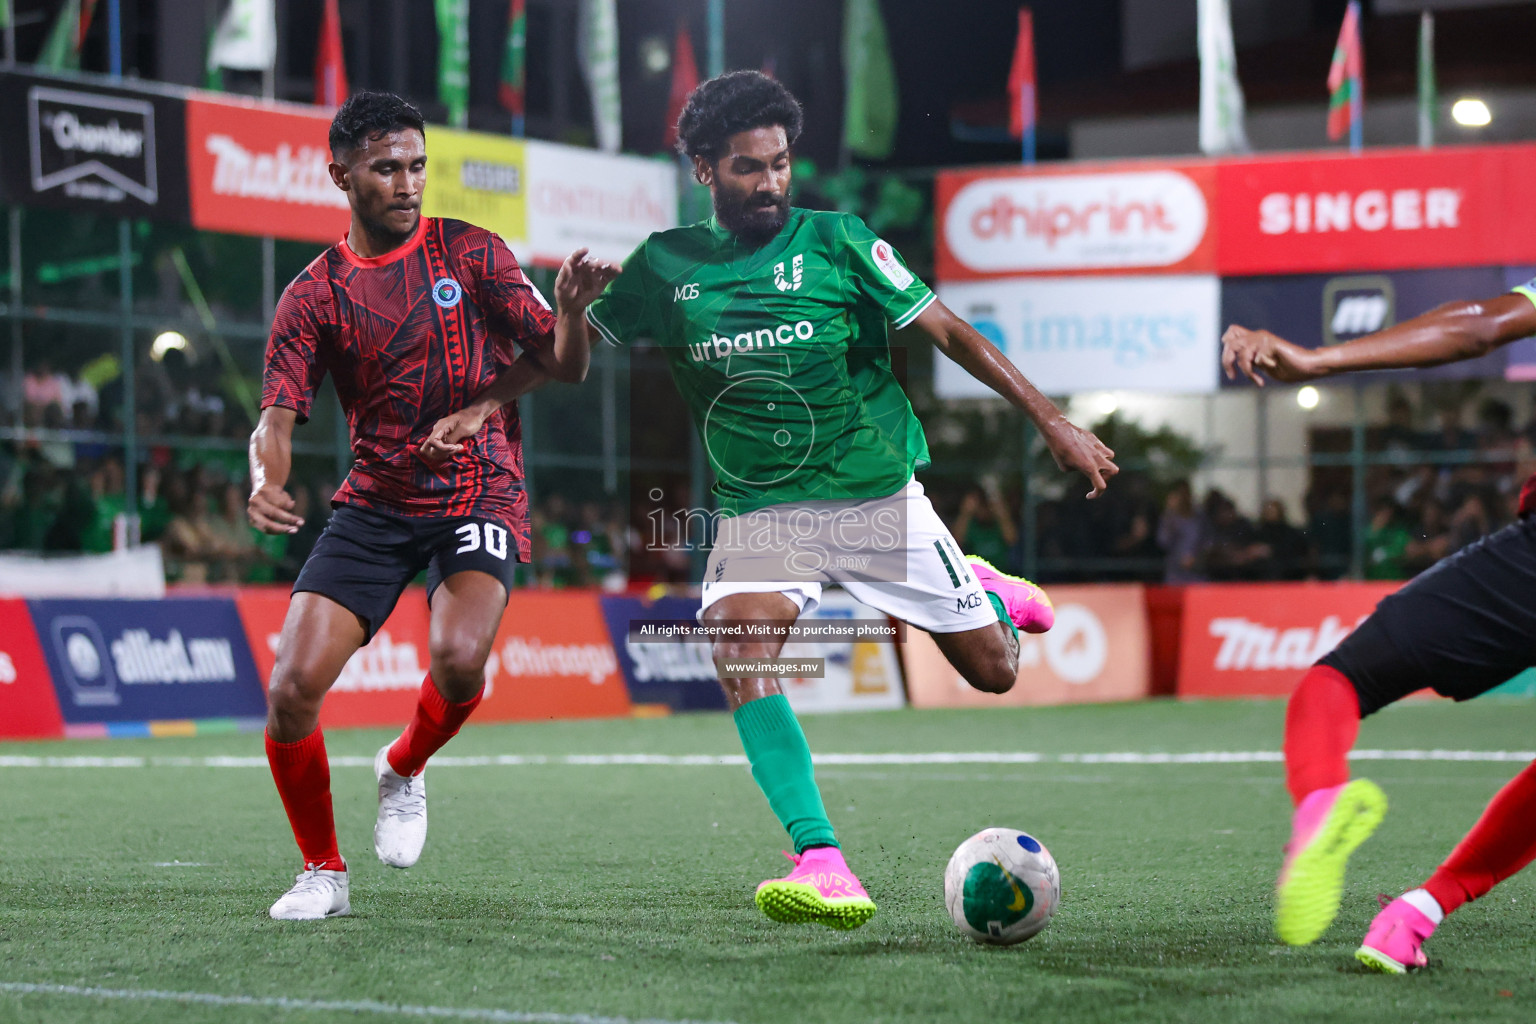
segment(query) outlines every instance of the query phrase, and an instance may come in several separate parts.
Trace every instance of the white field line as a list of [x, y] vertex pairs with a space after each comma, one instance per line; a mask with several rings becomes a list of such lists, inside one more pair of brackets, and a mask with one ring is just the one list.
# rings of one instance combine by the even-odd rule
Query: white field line
[[129, 989], [118, 989], [10, 982], [0, 982], [0, 992], [21, 995], [68, 996], [105, 1000], [159, 1001], [211, 1007], [249, 1007], [280, 1010], [344, 1013], [368, 1013], [389, 1016], [486, 1022], [494, 1024], [701, 1024], [693, 1021], [672, 1021], [650, 1018], [641, 1019], [609, 1016], [394, 1004], [365, 1000], [312, 1000], [283, 997], [230, 996], [208, 993]]
[[[1035, 764], [1152, 765], [1283, 763], [1283, 754], [1278, 751], [1208, 751], [1182, 753], [1148, 752], [1061, 753], [1005, 752], [830, 753], [812, 755], [815, 764], [824, 766], [983, 765]], [[544, 755], [436, 756], [430, 764], [440, 767], [602, 766], [743, 767], [749, 762], [741, 755], [592, 754], [588, 755]], [[268, 768], [266, 757], [181, 757], [159, 756], [116, 757], [0, 755], [0, 768], [134, 768], [159, 767], [212, 768]], [[1536, 751], [1413, 749], [1390, 750], [1366, 749], [1351, 751], [1349, 758], [1362, 761], [1445, 762], [1536, 762]], [[332, 767], [372, 768], [373, 757], [334, 756], [328, 761]]]

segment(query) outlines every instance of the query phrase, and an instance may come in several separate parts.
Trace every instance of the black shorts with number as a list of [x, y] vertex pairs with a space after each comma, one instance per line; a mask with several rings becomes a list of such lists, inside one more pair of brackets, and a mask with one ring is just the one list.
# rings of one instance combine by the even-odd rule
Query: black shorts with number
[[336, 508], [327, 527], [316, 542], [293, 587], [294, 592], [314, 592], [326, 596], [359, 616], [365, 624], [369, 641], [388, 618], [404, 589], [425, 568], [427, 572], [428, 601], [445, 578], [466, 570], [484, 571], [502, 582], [510, 593], [517, 557], [516, 543], [504, 525], [482, 517], [429, 518], [400, 516], [344, 504]]
[[1354, 684], [1364, 716], [1413, 692], [1426, 687], [1455, 700], [1471, 699], [1506, 681], [1536, 663], [1536, 516], [1506, 527], [1448, 557], [1382, 601], [1366, 621], [1318, 663], [1337, 669]]

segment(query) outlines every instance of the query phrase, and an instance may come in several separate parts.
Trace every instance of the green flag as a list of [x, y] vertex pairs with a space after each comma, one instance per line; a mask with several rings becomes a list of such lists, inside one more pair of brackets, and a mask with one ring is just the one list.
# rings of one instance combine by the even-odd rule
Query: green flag
[[849, 153], [875, 160], [887, 158], [893, 150], [897, 124], [897, 86], [884, 23], [877, 0], [846, 0], [843, 41], [843, 57], [846, 82], [845, 101], [844, 145]]
[[80, 0], [65, 0], [38, 57], [36, 64], [55, 70], [79, 70], [79, 41], [81, 14]]
[[447, 107], [450, 126], [466, 128], [469, 90], [468, 66], [469, 61], [468, 16], [469, 0], [436, 0], [436, 13], [439, 38], [439, 57], [438, 88], [439, 100]]

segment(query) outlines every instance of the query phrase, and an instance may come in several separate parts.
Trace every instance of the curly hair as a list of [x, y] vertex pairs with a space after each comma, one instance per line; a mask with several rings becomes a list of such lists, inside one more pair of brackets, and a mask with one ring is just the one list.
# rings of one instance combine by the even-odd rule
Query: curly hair
[[376, 91], [363, 91], [354, 94], [345, 101], [335, 114], [329, 130], [328, 143], [333, 154], [338, 155], [364, 147], [368, 142], [403, 129], [414, 129], [425, 136], [425, 120], [420, 110], [408, 101], [393, 93]]
[[802, 107], [788, 89], [775, 79], [758, 71], [743, 70], [728, 73], [704, 82], [690, 94], [678, 121], [678, 150], [685, 155], [716, 162], [724, 152], [726, 142], [732, 135], [762, 127], [779, 126], [785, 130], [788, 143], [792, 146], [801, 134], [803, 123]]

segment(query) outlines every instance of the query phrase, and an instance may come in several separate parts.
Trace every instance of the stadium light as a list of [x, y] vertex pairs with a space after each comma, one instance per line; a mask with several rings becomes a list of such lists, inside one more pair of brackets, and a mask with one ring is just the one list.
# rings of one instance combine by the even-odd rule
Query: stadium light
[[152, 361], [157, 363], [161, 362], [169, 351], [186, 351], [189, 346], [188, 338], [176, 331], [165, 331], [155, 337], [150, 350], [150, 357]]
[[1463, 98], [1458, 100], [1453, 104], [1451, 113], [1453, 119], [1457, 124], [1467, 127], [1484, 127], [1491, 123], [1491, 113], [1487, 105], [1483, 100], [1476, 98]]
[[1296, 400], [1298, 405], [1305, 410], [1315, 409], [1320, 404], [1320, 392], [1315, 386], [1307, 385], [1299, 389], [1296, 394]]
[[1093, 401], [1093, 406], [1100, 415], [1107, 416], [1111, 415], [1117, 411], [1119, 407], [1118, 396], [1113, 392], [1105, 392], [1096, 396]]

